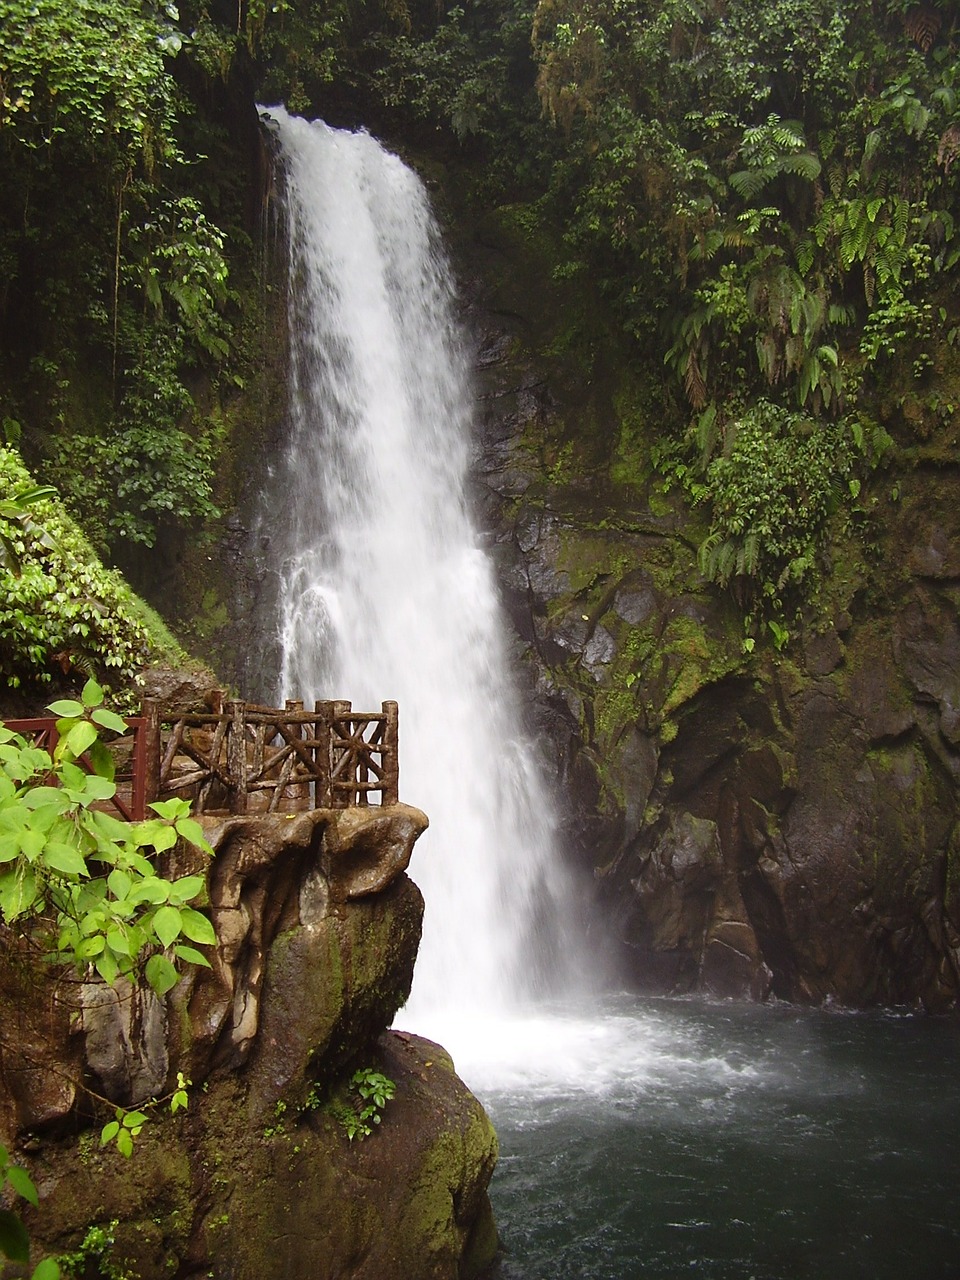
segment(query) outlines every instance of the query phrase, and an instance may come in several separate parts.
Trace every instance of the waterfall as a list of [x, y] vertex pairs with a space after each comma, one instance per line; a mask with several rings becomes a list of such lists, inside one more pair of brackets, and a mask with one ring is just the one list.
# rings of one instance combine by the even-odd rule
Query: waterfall
[[470, 370], [456, 320], [452, 282], [424, 187], [416, 175], [365, 132], [344, 132], [270, 108], [267, 116], [279, 139], [285, 223], [289, 245], [290, 410], [285, 447], [270, 484], [270, 510], [284, 513], [270, 545], [279, 584], [280, 697], [351, 699], [356, 710], [375, 710], [386, 697], [400, 702], [400, 799], [426, 811], [431, 826], [417, 844], [411, 870], [427, 901], [412, 1001], [402, 1019], [431, 1034], [445, 1009], [477, 1018], [542, 994], [548, 976], [561, 968], [552, 940], [566, 891], [555, 850], [553, 807], [512, 677], [508, 638], [494, 576], [465, 497], [472, 424]]

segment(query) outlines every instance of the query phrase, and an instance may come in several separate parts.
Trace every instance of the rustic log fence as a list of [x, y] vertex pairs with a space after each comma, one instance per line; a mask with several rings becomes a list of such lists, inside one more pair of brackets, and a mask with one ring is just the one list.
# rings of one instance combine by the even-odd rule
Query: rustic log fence
[[[166, 711], [158, 701], [144, 700], [140, 716], [126, 718], [129, 734], [110, 744], [117, 762], [117, 795], [112, 805], [126, 820], [142, 820], [151, 801], [179, 795], [193, 800], [194, 812], [288, 812], [318, 808], [343, 808], [368, 805], [378, 792], [381, 806], [399, 802], [398, 703], [385, 701], [380, 712], [355, 712], [347, 700], [318, 701], [311, 712], [304, 710], [302, 701], [288, 701], [283, 709], [218, 699], [210, 712]], [[56, 744], [55, 719], [6, 720], [8, 727], [29, 736], [52, 752]]]

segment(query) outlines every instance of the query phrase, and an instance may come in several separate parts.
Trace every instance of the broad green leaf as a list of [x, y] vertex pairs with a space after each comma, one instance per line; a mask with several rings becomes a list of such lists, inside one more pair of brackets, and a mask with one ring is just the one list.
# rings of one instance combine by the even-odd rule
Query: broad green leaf
[[68, 797], [58, 788], [46, 786], [39, 786], [31, 789], [20, 798], [25, 807], [33, 810], [49, 806], [56, 809], [60, 812], [64, 812], [71, 806]]
[[92, 821], [104, 839], [112, 843], [125, 844], [131, 837], [130, 824], [125, 823], [110, 814], [102, 813], [98, 811], [91, 814]]
[[131, 957], [131, 946], [130, 941], [127, 935], [122, 929], [115, 928], [108, 931], [106, 935], [106, 945], [112, 951], [115, 956], [126, 957]]
[[177, 958], [189, 963], [205, 967], [211, 967], [209, 960], [200, 952], [194, 948], [184, 944], [177, 944], [174, 948], [174, 954]]
[[86, 774], [82, 788], [82, 802], [86, 804], [112, 798], [116, 793], [115, 784], [107, 779], [94, 774]]
[[46, 839], [44, 832], [27, 827], [20, 834], [20, 844], [23, 855], [31, 862], [35, 862], [43, 851]]
[[105, 950], [106, 940], [103, 934], [98, 933], [85, 938], [77, 945], [75, 953], [78, 960], [87, 960], [99, 955]]
[[6, 1171], [6, 1177], [8, 1182], [19, 1195], [30, 1202], [34, 1207], [38, 1207], [38, 1198], [36, 1189], [33, 1182], [27, 1172], [22, 1168], [16, 1165], [10, 1165]]
[[125, 1158], [129, 1158], [132, 1154], [133, 1150], [133, 1141], [132, 1136], [129, 1130], [121, 1128], [117, 1135], [116, 1142], [119, 1151]]
[[0, 1250], [10, 1261], [28, 1263], [30, 1244], [28, 1235], [18, 1216], [9, 1210], [0, 1210]]
[[20, 842], [17, 836], [9, 834], [0, 835], [0, 864], [10, 862], [20, 857]]
[[128, 903], [137, 904], [147, 902], [154, 904], [160, 904], [168, 901], [170, 890], [169, 883], [154, 875], [150, 875], [134, 885], [127, 896]]
[[89, 748], [88, 757], [97, 775], [113, 783], [115, 775], [115, 761], [112, 753], [98, 737]]
[[120, 869], [114, 869], [107, 877], [108, 887], [116, 899], [122, 900], [128, 897], [133, 884], [132, 876]]
[[122, 1122], [123, 1126], [134, 1131], [138, 1131], [147, 1121], [148, 1117], [143, 1113], [137, 1110], [125, 1112]]
[[44, 860], [48, 868], [62, 875], [71, 876], [87, 876], [89, 872], [84, 857], [76, 848], [59, 841], [52, 841], [47, 843], [44, 852]]
[[139, 845], [152, 845], [156, 850], [161, 851], [172, 847], [176, 842], [177, 837], [175, 829], [163, 821], [152, 819], [138, 824], [136, 836]]
[[185, 907], [180, 911], [181, 929], [184, 935], [195, 942], [206, 945], [215, 945], [217, 939], [213, 925], [208, 918], [192, 908]]
[[173, 964], [163, 955], [157, 954], [149, 958], [145, 967], [145, 974], [150, 985], [157, 994], [162, 997], [175, 986], [179, 979], [179, 975]]
[[85, 684], [81, 693], [81, 698], [84, 708], [91, 708], [99, 706], [103, 700], [103, 690], [96, 680], [91, 677]]
[[190, 807], [188, 802], [177, 797], [166, 800], [152, 802], [149, 807], [155, 811], [160, 817], [171, 821], [189, 816]]
[[205, 889], [205, 877], [198, 875], [192, 875], [179, 878], [171, 884], [169, 896], [171, 900], [177, 903], [183, 904], [197, 897]]
[[153, 927], [164, 947], [170, 946], [180, 934], [182, 929], [182, 913], [177, 907], [165, 905], [158, 908], [153, 920]]
[[84, 716], [85, 710], [83, 704], [74, 700], [60, 700], [50, 704], [47, 709], [59, 718], [73, 719]]
[[175, 828], [179, 835], [189, 843], [199, 848], [208, 855], [213, 856], [213, 850], [207, 841], [201, 824], [192, 818], [181, 818], [176, 821]]
[[31, 908], [38, 897], [38, 887], [33, 870], [28, 868], [21, 874], [16, 870], [5, 873], [0, 879], [0, 910], [8, 922], [12, 922]]
[[97, 738], [97, 731], [94, 725], [87, 721], [81, 721], [73, 725], [66, 737], [66, 748], [76, 757], [80, 757]]
[[99, 707], [91, 712], [91, 717], [94, 722], [102, 727], [123, 735], [127, 729], [126, 721], [118, 714], [106, 708]]
[[49, 1257], [40, 1261], [34, 1270], [32, 1274], [31, 1280], [60, 1280], [61, 1274], [59, 1265], [55, 1258]]
[[95, 962], [96, 970], [108, 985], [113, 986], [119, 973], [119, 965], [112, 951], [104, 950]]

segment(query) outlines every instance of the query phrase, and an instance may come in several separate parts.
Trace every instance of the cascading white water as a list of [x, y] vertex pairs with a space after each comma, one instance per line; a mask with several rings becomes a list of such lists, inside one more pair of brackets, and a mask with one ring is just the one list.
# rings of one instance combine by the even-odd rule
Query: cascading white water
[[400, 798], [426, 811], [431, 827], [416, 845], [413, 873], [426, 899], [424, 936], [405, 1022], [435, 1035], [446, 1008], [467, 1012], [472, 1019], [529, 995], [546, 970], [557, 970], [542, 923], [562, 910], [563, 881], [554, 850], [553, 805], [523, 726], [491, 564], [483, 551], [464, 496], [471, 426], [471, 396], [466, 358], [456, 327], [450, 278], [424, 188], [414, 173], [367, 134], [340, 131], [268, 109], [279, 139], [290, 259], [291, 415], [286, 449], [273, 480], [271, 510], [281, 496], [288, 524], [278, 537], [283, 697], [351, 699], [358, 711], [376, 709], [385, 697], [400, 704]]

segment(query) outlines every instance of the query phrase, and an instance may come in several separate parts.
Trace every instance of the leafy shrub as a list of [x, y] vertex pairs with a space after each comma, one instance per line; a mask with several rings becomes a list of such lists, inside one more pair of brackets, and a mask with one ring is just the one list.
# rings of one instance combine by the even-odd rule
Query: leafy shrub
[[[47, 499], [30, 505], [31, 517], [44, 533], [43, 539], [18, 520], [0, 515], [4, 539], [15, 550], [14, 566], [0, 564], [0, 674], [14, 688], [26, 682], [49, 683], [57, 667], [64, 675], [74, 668], [109, 679], [115, 686], [129, 682], [148, 661], [181, 656], [172, 639], [159, 637], [147, 624], [142, 606], [116, 571], [105, 568], [92, 551], [83, 533], [57, 500]], [[0, 492], [10, 497], [31, 489], [33, 482], [16, 450], [0, 447]]]
[[779, 604], [781, 592], [790, 584], [800, 583], [814, 565], [817, 546], [830, 510], [839, 496], [839, 487], [851, 471], [855, 454], [846, 429], [827, 421], [816, 421], [761, 400], [727, 428], [728, 449], [708, 466], [703, 498], [712, 504], [712, 526], [699, 551], [700, 565], [704, 575], [724, 586], [736, 579], [743, 593], [754, 594], [758, 587], [772, 604]]
[[[202, 873], [167, 881], [148, 860], [182, 840], [209, 855], [213, 853], [198, 822], [189, 816], [189, 803], [177, 798], [151, 804], [155, 816], [140, 822], [123, 822], [96, 807], [116, 794], [111, 756], [101, 740], [101, 732], [125, 732], [124, 719], [102, 706], [102, 689], [92, 679], [84, 686], [81, 699], [53, 702], [59, 739], [53, 755], [0, 725], [0, 922], [19, 927], [31, 922], [40, 929], [51, 959], [86, 973], [92, 967], [110, 986], [120, 977], [136, 982], [142, 974], [161, 997], [178, 981], [177, 963], [210, 966], [207, 958], [192, 944], [211, 945], [217, 940], [210, 920], [191, 905], [206, 892]], [[96, 771], [80, 766], [88, 760]]]

